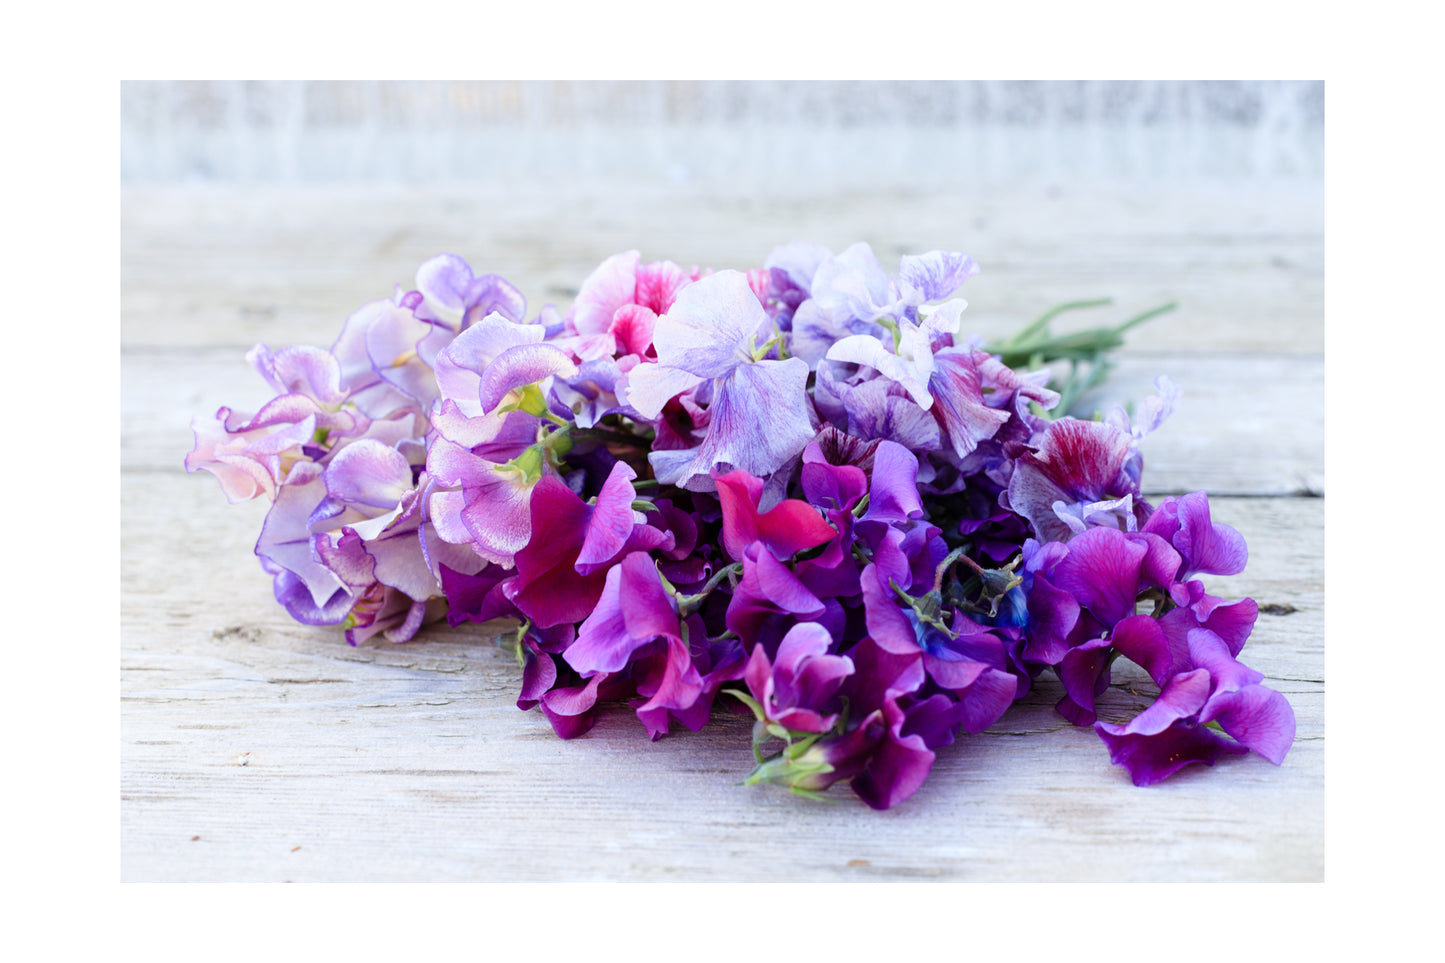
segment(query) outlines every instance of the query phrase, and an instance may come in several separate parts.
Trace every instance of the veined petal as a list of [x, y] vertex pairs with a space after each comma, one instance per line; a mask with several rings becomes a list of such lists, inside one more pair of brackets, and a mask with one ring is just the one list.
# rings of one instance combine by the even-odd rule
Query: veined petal
[[878, 371], [886, 378], [903, 386], [920, 408], [928, 410], [935, 400], [929, 391], [928, 382], [933, 369], [933, 355], [925, 349], [926, 354], [914, 358], [904, 357], [894, 353], [877, 338], [870, 335], [850, 335], [835, 342], [827, 352], [825, 360], [863, 365]]
[[466, 303], [466, 291], [473, 279], [473, 271], [464, 259], [454, 254], [440, 254], [426, 261], [418, 269], [416, 276], [417, 289], [422, 295], [428, 307], [440, 319], [456, 327], [461, 323]]
[[412, 469], [406, 458], [397, 450], [372, 439], [362, 439], [344, 447], [331, 459], [324, 473], [324, 480], [328, 495], [346, 504], [388, 511], [395, 508], [406, 493], [413, 488]]
[[1235, 740], [1276, 765], [1280, 765], [1295, 739], [1296, 723], [1292, 708], [1283, 694], [1258, 684], [1243, 687], [1237, 691], [1220, 693], [1211, 698], [1201, 717], [1201, 722], [1216, 721]]
[[578, 368], [561, 350], [546, 344], [526, 344], [509, 348], [493, 359], [481, 376], [479, 388], [480, 402], [484, 410], [491, 411], [514, 389], [538, 382], [552, 376], [573, 377], [577, 374]]
[[914, 304], [945, 299], [953, 294], [965, 281], [979, 272], [978, 264], [970, 257], [960, 252], [935, 250], [921, 255], [906, 255], [901, 258], [899, 280], [904, 297]]
[[655, 363], [642, 363], [631, 369], [619, 384], [618, 393], [619, 400], [631, 406], [645, 419], [652, 420], [658, 418], [668, 401], [687, 390], [700, 384], [706, 379], [683, 369]]
[[816, 434], [816, 418], [806, 391], [807, 365], [798, 358], [781, 361], [765, 361], [740, 365], [718, 386], [710, 411], [711, 419], [704, 439], [685, 463], [678, 453], [654, 451], [649, 457], [661, 482], [695, 490], [715, 490], [714, 474], [741, 469], [758, 478], [767, 478], [802, 451]]
[[654, 329], [653, 342], [659, 363], [684, 370], [703, 379], [723, 377], [740, 364], [751, 359], [751, 351], [759, 335], [772, 329], [766, 312], [753, 293], [743, 273], [729, 270], [717, 272], [683, 288], [669, 311], [658, 318]]
[[436, 357], [435, 377], [442, 399], [455, 403], [464, 414], [472, 418], [481, 415], [485, 409], [480, 402], [481, 380], [492, 361], [509, 349], [522, 345], [537, 344], [543, 340], [544, 333], [539, 326], [514, 323], [498, 313], [492, 313], [469, 327], [448, 344]]

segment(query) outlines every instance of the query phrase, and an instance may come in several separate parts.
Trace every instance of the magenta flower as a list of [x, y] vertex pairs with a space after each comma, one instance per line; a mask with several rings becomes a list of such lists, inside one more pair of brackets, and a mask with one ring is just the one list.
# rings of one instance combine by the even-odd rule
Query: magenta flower
[[632, 552], [671, 547], [672, 536], [645, 523], [642, 515], [631, 507], [637, 495], [631, 483], [636, 474], [624, 462], [617, 462], [593, 505], [586, 504], [561, 481], [548, 475], [535, 486], [530, 503], [532, 536], [525, 546], [515, 554], [516, 576], [505, 583], [503, 590], [510, 602], [541, 628], [583, 621], [596, 606], [612, 563]]
[[835, 537], [836, 531], [813, 506], [804, 501], [793, 499], [784, 500], [765, 512], [758, 511], [764, 483], [740, 469], [714, 479], [723, 516], [722, 544], [729, 557], [740, 562], [747, 547], [759, 541], [778, 559], [791, 559], [797, 554], [823, 544]]

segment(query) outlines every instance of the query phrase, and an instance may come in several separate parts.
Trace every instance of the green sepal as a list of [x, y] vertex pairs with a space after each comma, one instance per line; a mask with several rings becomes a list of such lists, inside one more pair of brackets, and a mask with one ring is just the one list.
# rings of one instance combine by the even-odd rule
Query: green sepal
[[548, 415], [549, 411], [546, 401], [539, 384], [534, 382], [519, 388], [515, 388], [510, 391], [495, 411], [500, 414], [521, 411], [534, 416], [541, 417]]
[[533, 485], [541, 479], [545, 458], [542, 445], [534, 444], [526, 449], [515, 458], [499, 466], [497, 470], [518, 474], [525, 485]]

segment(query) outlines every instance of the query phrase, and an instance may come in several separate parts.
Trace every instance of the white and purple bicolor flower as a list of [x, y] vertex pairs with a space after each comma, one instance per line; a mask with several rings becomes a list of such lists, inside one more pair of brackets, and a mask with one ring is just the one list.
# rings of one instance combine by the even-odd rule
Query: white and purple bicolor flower
[[[979, 268], [973, 259], [959, 252], [932, 251], [920, 256], [903, 256], [897, 280], [882, 267], [869, 245], [860, 241], [836, 256], [816, 245], [790, 245], [776, 250], [766, 263], [799, 288], [806, 274], [808, 298], [797, 306], [791, 320], [789, 351], [815, 368], [837, 341], [852, 335], [882, 335], [887, 327], [905, 322], [918, 323], [928, 312], [921, 310], [925, 304], [950, 297]], [[957, 309], [951, 309], [955, 321], [965, 302], [959, 301]]]
[[649, 459], [659, 482], [697, 491], [715, 491], [713, 475], [739, 469], [765, 479], [798, 455], [817, 432], [817, 418], [806, 390], [809, 368], [798, 358], [770, 359], [773, 326], [744, 273], [723, 270], [683, 288], [669, 312], [658, 319], [653, 338], [658, 362], [638, 365], [627, 374], [625, 401], [645, 419], [656, 421], [669, 401], [683, 392], [705, 385], [711, 387], [710, 420], [700, 444], [690, 449], [651, 452]]

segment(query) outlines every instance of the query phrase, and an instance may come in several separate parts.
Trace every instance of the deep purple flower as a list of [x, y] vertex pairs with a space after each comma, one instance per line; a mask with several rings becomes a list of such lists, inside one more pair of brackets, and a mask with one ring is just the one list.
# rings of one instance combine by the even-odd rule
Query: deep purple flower
[[[1126, 724], [1095, 723], [1095, 729], [1109, 749], [1112, 762], [1127, 768], [1135, 785], [1144, 786], [1158, 782], [1191, 763], [1213, 764], [1222, 755], [1255, 752], [1279, 766], [1295, 738], [1295, 719], [1291, 707], [1281, 694], [1260, 684], [1262, 675], [1236, 661], [1220, 638], [1207, 630], [1191, 630], [1188, 641], [1192, 661], [1201, 667], [1173, 676], [1150, 707]], [[1215, 722], [1225, 735], [1209, 727]]]
[[1183, 560], [1181, 569], [1176, 576], [1181, 582], [1196, 574], [1234, 575], [1243, 571], [1247, 563], [1248, 553], [1243, 537], [1233, 528], [1222, 523], [1212, 522], [1206, 492], [1199, 491], [1180, 497], [1169, 497], [1164, 499], [1141, 530], [1161, 536], [1177, 550]]
[[747, 663], [744, 679], [754, 699], [763, 711], [765, 721], [792, 732], [823, 733], [832, 728], [837, 719], [837, 693], [843, 682], [855, 669], [849, 657], [829, 654], [834, 639], [826, 629], [815, 623], [799, 623], [786, 633], [780, 643], [775, 657], [770, 660], [763, 645], [755, 646]]

